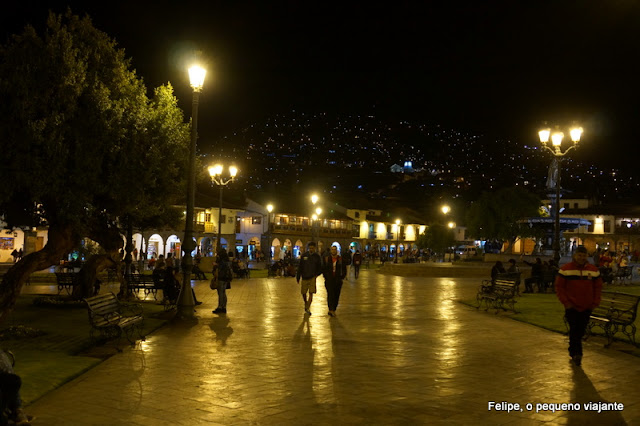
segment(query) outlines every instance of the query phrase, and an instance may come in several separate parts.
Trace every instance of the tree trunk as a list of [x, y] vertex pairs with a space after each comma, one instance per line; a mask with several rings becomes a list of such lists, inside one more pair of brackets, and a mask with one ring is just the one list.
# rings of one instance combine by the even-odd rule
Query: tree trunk
[[24, 283], [32, 273], [58, 264], [63, 255], [67, 254], [79, 241], [79, 237], [70, 226], [61, 226], [51, 225], [48, 231], [48, 241], [44, 248], [40, 251], [28, 254], [20, 261], [10, 268], [2, 278], [0, 285], [0, 323], [3, 323], [13, 309], [18, 296]]
[[118, 228], [112, 222], [105, 220], [96, 220], [91, 226], [88, 237], [99, 244], [106, 254], [97, 255], [91, 256], [89, 260], [85, 263], [79, 273], [78, 279], [80, 279], [81, 285], [74, 288], [73, 296], [78, 299], [91, 296], [94, 292], [94, 285], [98, 273], [109, 266], [115, 266], [117, 279], [119, 280], [121, 285], [120, 293], [124, 290], [126, 295], [126, 286], [121, 271], [121, 257], [120, 250], [123, 246], [122, 236]]
[[113, 266], [118, 267], [119, 262], [116, 260], [119, 255], [117, 250], [106, 254], [93, 255], [87, 260], [79, 272], [77, 278], [82, 284], [74, 287], [73, 293], [73, 297], [78, 300], [94, 295], [95, 284], [98, 273], [108, 267]]

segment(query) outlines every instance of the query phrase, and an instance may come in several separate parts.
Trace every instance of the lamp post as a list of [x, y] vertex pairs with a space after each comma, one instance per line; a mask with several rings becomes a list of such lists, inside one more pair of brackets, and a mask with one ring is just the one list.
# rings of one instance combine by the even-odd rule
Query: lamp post
[[[448, 228], [451, 230], [453, 230], [456, 226], [455, 222], [449, 222], [448, 224]], [[449, 255], [449, 262], [453, 261], [452, 260], [452, 252], [454, 251], [450, 246]], [[455, 245], [454, 246], [455, 248]]]
[[[451, 208], [447, 205], [442, 205], [441, 207], [441, 211], [444, 215], [446, 221], [446, 217], [451, 210]], [[442, 262], [445, 262], [446, 254], [446, 252], [443, 252]], [[451, 256], [450, 257], [451, 259]]]
[[191, 277], [193, 266], [192, 252], [194, 248], [193, 237], [194, 206], [195, 202], [195, 165], [197, 134], [198, 114], [199, 96], [203, 86], [206, 70], [200, 66], [194, 65], [189, 70], [190, 84], [193, 89], [192, 113], [191, 139], [187, 175], [187, 200], [185, 222], [185, 231], [183, 244], [184, 256], [182, 260], [183, 278], [183, 284], [177, 302], [178, 313], [180, 317], [191, 320], [194, 316], [194, 309], [195, 303], [191, 289]]
[[228, 168], [229, 172], [229, 177], [222, 177], [223, 167], [221, 164], [216, 164], [208, 168], [212, 183], [219, 186], [219, 206], [218, 227], [217, 238], [216, 253], [217, 255], [222, 248], [221, 240], [222, 220], [222, 211], [223, 189], [226, 186], [234, 180], [238, 170], [235, 166], [231, 166]]
[[[547, 182], [547, 188], [552, 190], [552, 186], [555, 182], [554, 234], [554, 239], [553, 246], [554, 254], [553, 258], [558, 266], [560, 259], [560, 210], [559, 206], [560, 196], [561, 167], [562, 159], [570, 150], [577, 147], [584, 129], [578, 127], [570, 129], [570, 135], [573, 145], [564, 151], [561, 150], [562, 141], [564, 138], [564, 133], [559, 131], [552, 132], [548, 128], [540, 130], [538, 134], [543, 147], [551, 152], [555, 156], [550, 167], [549, 178]], [[551, 140], [553, 148], [546, 144]]]
[[266, 208], [267, 208], [268, 214], [267, 233], [267, 237], [268, 241], [267, 242], [268, 255], [267, 257], [268, 263], [270, 266], [271, 260], [271, 229], [272, 225], [271, 214], [274, 208], [273, 204], [268, 204]]
[[399, 242], [401, 219], [396, 219], [395, 223], [396, 225], [396, 247], [394, 259], [394, 263], [398, 264], [399, 248]]
[[312, 220], [311, 227], [311, 241], [315, 241], [314, 234], [315, 229], [317, 220], [318, 220], [322, 211], [321, 207], [315, 208], [316, 203], [318, 202], [319, 198], [316, 194], [312, 194], [310, 198], [316, 214], [312, 214], [311, 219]]
[[631, 247], [630, 243], [631, 239], [631, 232], [632, 224], [629, 220], [629, 222], [627, 222], [628, 234], [628, 253], [631, 254]]

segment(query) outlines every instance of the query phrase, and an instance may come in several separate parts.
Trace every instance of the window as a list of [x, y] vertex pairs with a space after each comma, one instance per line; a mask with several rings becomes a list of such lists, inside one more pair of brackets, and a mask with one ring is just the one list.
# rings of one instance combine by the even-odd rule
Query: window
[[359, 212], [355, 212], [355, 218], [360, 218], [360, 213]]
[[574, 209], [578, 209], [579, 207], [578, 203], [574, 203]]
[[611, 221], [609, 220], [604, 220], [604, 232], [606, 233], [610, 233], [611, 231]]
[[205, 222], [211, 222], [211, 213], [205, 213]]
[[591, 224], [589, 224], [587, 228], [587, 232], [592, 232], [590, 233], [594, 232], [594, 224], [592, 220]]
[[222, 223], [222, 224], [226, 222], [226, 215], [222, 214], [224, 215], [221, 215], [220, 219], [220, 223]]
[[260, 216], [253, 216], [252, 219], [252, 224], [261, 224], [262, 220], [262, 217]]
[[564, 207], [565, 209], [569, 209], [570, 207], [570, 203], [564, 203]]

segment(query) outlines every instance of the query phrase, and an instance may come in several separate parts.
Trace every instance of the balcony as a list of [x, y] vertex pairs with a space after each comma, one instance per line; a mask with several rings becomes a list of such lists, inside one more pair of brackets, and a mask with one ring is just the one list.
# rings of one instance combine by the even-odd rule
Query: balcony
[[273, 227], [273, 233], [276, 234], [288, 233], [304, 235], [311, 235], [312, 231], [321, 237], [325, 236], [328, 237], [351, 237], [352, 231], [351, 229], [343, 228], [312, 227], [308, 225], [301, 225], [293, 224], [281, 225], [275, 224]]

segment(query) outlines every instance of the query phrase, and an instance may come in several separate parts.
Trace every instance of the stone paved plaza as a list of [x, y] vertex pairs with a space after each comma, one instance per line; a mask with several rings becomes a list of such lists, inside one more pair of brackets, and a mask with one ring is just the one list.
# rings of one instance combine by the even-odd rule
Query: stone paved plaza
[[[565, 336], [462, 305], [457, 300], [474, 296], [479, 280], [471, 278], [402, 278], [363, 271], [359, 279], [345, 282], [336, 318], [327, 317], [326, 294], [320, 278], [311, 318], [305, 316], [297, 284], [293, 278], [233, 280], [226, 317], [212, 314], [218, 299], [203, 280], [194, 286], [203, 305], [197, 307], [197, 321], [169, 325], [149, 336], [146, 341], [111, 358], [90, 371], [27, 407], [27, 413], [38, 416], [33, 425], [193, 425], [204, 424], [237, 425], [338, 425], [365, 424], [382, 425], [461, 424], [514, 425], [545, 424], [640, 424], [640, 360], [621, 351], [625, 345], [616, 342], [611, 349], [602, 348], [602, 342], [587, 342], [582, 369], [570, 366]], [[601, 413], [580, 411], [536, 411], [536, 403], [621, 402], [625, 409]], [[523, 409], [510, 412], [488, 410], [489, 401], [519, 403]], [[533, 411], [526, 410], [527, 402], [533, 404]]]

